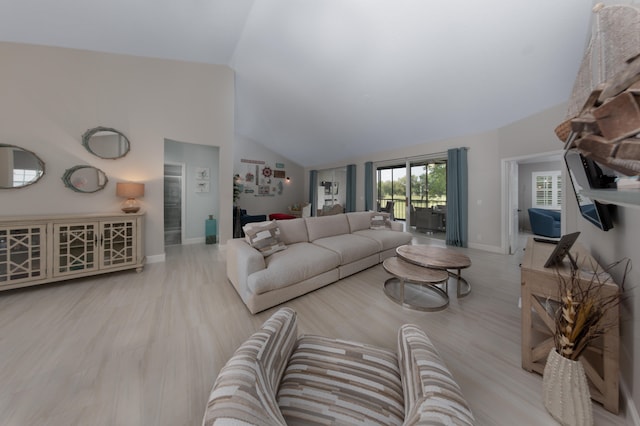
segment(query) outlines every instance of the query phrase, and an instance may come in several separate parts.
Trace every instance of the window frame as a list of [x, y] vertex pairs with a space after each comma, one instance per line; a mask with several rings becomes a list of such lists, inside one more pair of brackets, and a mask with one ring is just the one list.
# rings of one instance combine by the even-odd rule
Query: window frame
[[[561, 210], [562, 206], [562, 172], [559, 170], [552, 170], [550, 171], [544, 171], [532, 172], [531, 177], [532, 186], [531, 203], [533, 208], [536, 208], [552, 210]], [[537, 179], [540, 177], [551, 177], [551, 188], [542, 190], [546, 192], [551, 191], [551, 204], [538, 204], [538, 198]]]

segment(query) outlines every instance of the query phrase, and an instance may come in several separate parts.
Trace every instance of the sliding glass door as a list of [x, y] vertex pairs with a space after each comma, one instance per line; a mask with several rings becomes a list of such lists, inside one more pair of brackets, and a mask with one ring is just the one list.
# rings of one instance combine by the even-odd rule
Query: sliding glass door
[[411, 226], [421, 232], [444, 233], [446, 226], [446, 158], [439, 157], [424, 159], [407, 159], [405, 163], [377, 166], [377, 188], [378, 210], [392, 209], [395, 220], [408, 220], [407, 227]]
[[377, 211], [388, 211], [397, 220], [406, 220], [406, 190], [407, 174], [405, 165], [396, 165], [398, 166], [381, 167], [377, 168]]

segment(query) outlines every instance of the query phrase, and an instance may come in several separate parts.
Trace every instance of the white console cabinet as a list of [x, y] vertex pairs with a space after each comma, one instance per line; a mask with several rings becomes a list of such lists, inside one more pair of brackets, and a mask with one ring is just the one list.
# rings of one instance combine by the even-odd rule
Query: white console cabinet
[[105, 214], [46, 216], [0, 217], [0, 291], [4, 290], [129, 269], [142, 270], [144, 263], [144, 213], [127, 214], [121, 213]]

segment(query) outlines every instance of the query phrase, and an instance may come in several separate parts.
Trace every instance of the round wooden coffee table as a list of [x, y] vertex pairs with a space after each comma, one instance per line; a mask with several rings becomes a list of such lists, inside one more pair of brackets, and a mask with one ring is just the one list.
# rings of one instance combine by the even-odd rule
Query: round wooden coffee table
[[[463, 297], [467, 295], [471, 292], [471, 286], [461, 275], [461, 270], [471, 266], [471, 261], [468, 256], [448, 248], [425, 245], [404, 245], [397, 248], [396, 252], [399, 257], [406, 261], [422, 267], [448, 271], [449, 274], [457, 279], [457, 297]], [[461, 282], [464, 286], [465, 290], [461, 290]], [[448, 270], [456, 270], [455, 274]], [[444, 290], [448, 290], [447, 286]]]
[[436, 285], [446, 285], [449, 275], [446, 270], [426, 268], [406, 261], [398, 257], [392, 257], [384, 260], [383, 265], [384, 269], [393, 276], [384, 282], [384, 292], [391, 300], [408, 308], [425, 311], [437, 311], [446, 308], [449, 303], [448, 294]]

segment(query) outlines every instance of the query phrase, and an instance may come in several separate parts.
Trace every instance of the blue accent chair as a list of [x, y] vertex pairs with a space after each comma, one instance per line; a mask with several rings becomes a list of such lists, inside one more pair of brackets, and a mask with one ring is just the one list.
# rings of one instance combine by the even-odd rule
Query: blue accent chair
[[560, 211], [535, 208], [529, 208], [528, 211], [531, 228], [533, 233], [537, 235], [554, 238], [559, 238], [561, 235], [561, 213]]

